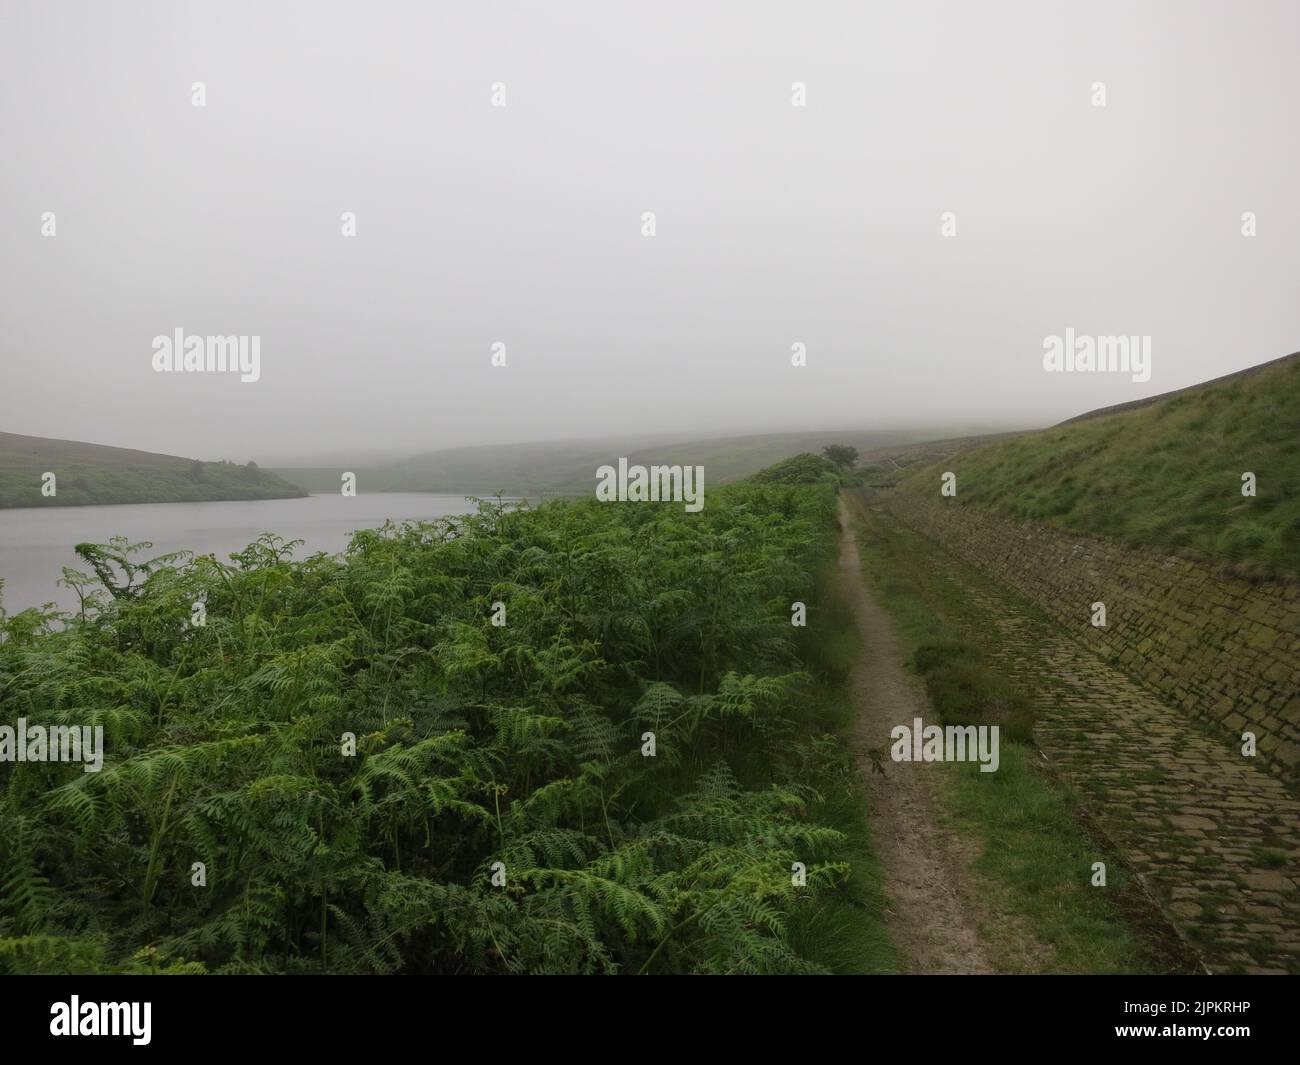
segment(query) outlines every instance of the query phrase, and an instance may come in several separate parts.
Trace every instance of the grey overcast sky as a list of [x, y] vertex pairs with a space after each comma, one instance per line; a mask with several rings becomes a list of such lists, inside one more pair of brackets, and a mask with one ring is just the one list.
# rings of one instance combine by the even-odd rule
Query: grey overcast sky
[[[3, 0], [0, 24], [0, 429], [197, 456], [270, 462], [481, 443], [657, 432], [710, 434], [790, 429], [1047, 424], [1083, 410], [1183, 386], [1300, 349], [1300, 5], [1293, 2], [847, 3], [676, 0], [537, 3]], [[261, 337], [261, 378], [152, 370], [153, 337], [174, 332]], [[1151, 336], [1152, 376], [1044, 372], [1043, 340], [1065, 332]], [[356, 212], [357, 236], [341, 236], [342, 212]], [[494, 341], [506, 343], [506, 367], [489, 364]], [[791, 366], [793, 343], [807, 344], [807, 367]], [[806, 107], [792, 106], [792, 82], [806, 84]], [[1256, 214], [1257, 236], [1242, 236], [1242, 213]], [[940, 235], [943, 212], [955, 213], [956, 236]], [[192, 83], [205, 83], [206, 107], [192, 106]], [[42, 236], [43, 213], [54, 212], [57, 236]], [[505, 108], [491, 105], [494, 82], [505, 83]], [[645, 211], [656, 214], [656, 235], [641, 236]]]

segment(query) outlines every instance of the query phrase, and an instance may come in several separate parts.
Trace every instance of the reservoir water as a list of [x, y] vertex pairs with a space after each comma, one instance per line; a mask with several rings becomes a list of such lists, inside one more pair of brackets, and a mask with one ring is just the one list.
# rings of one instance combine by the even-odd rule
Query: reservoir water
[[386, 520], [427, 519], [474, 512], [475, 507], [465, 496], [422, 493], [375, 493], [346, 497], [336, 493], [293, 499], [0, 509], [0, 603], [8, 614], [50, 602], [67, 611], [77, 608], [77, 598], [73, 590], [58, 585], [64, 565], [89, 574], [91, 568], [73, 552], [80, 542], [106, 543], [115, 534], [154, 544], [134, 557], [144, 560], [179, 549], [214, 555], [223, 562], [266, 532], [304, 541], [295, 557], [302, 558], [317, 551], [338, 552], [346, 546], [353, 531], [381, 526]]

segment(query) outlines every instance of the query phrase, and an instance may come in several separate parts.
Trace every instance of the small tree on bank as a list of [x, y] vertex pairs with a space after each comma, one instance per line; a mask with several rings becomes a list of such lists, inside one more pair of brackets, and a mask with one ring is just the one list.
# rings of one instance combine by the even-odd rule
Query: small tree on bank
[[822, 450], [822, 455], [841, 470], [847, 470], [856, 465], [858, 458], [858, 452], [856, 448], [847, 445], [834, 444], [825, 446]]

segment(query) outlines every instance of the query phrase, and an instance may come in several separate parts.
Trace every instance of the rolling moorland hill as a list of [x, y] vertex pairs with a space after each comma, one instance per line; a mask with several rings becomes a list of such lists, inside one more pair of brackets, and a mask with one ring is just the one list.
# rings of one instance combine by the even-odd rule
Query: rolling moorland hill
[[[957, 473], [957, 504], [987, 506], [1019, 519], [1043, 521], [1079, 533], [1113, 538], [1158, 549], [1226, 559], [1266, 573], [1300, 575], [1300, 353], [1220, 379], [1141, 402], [1093, 412], [1049, 428], [959, 452], [942, 460], [942, 469]], [[922, 460], [900, 479], [901, 489], [919, 493], [938, 491], [940, 464]], [[1242, 496], [1245, 473], [1255, 474], [1256, 496]], [[887, 476], [890, 471], [879, 465], [868, 471]]]
[[[800, 453], [820, 451], [825, 445], [839, 442], [869, 453], [900, 448], [943, 435], [933, 430], [841, 430], [750, 435], [713, 439], [668, 439], [652, 437], [478, 446], [436, 451], [384, 466], [356, 470], [360, 492], [409, 491], [521, 495], [530, 497], [581, 496], [593, 491], [596, 468], [626, 455], [631, 463], [704, 465], [707, 485], [714, 486], [740, 479]], [[340, 468], [272, 467], [275, 473], [311, 491], [339, 491]]]
[[[204, 462], [181, 457], [73, 441], [0, 433], [0, 507], [15, 507], [237, 500], [302, 497], [307, 492], [252, 463], [242, 466], [228, 462]], [[41, 493], [42, 477], [47, 471], [56, 474], [56, 495], [46, 496]]]

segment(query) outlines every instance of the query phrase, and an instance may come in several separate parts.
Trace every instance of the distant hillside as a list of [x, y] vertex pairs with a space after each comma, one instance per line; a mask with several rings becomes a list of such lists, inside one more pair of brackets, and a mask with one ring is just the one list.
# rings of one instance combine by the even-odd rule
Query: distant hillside
[[[903, 446], [942, 435], [934, 431], [841, 430], [753, 435], [700, 440], [616, 439], [480, 446], [437, 451], [378, 468], [357, 470], [359, 491], [422, 491], [452, 493], [501, 493], [531, 497], [588, 494], [594, 490], [596, 468], [624, 456], [634, 463], [705, 465], [706, 485], [716, 485], [749, 475], [802, 452], [819, 452], [826, 444], [843, 443], [863, 451]], [[276, 468], [275, 472], [313, 491], [339, 491], [341, 468]]]
[[[243, 466], [227, 462], [204, 462], [173, 456], [72, 441], [0, 433], [0, 508], [14, 507], [259, 499], [300, 497], [307, 494], [301, 488], [251, 463]], [[40, 492], [45, 472], [55, 473], [56, 494], [50, 498]]]
[[[1300, 354], [1152, 400], [1094, 412], [1051, 428], [958, 453], [910, 474], [901, 482], [905, 490], [937, 493], [942, 469], [957, 475], [957, 505], [987, 505], [1019, 518], [1046, 521], [1081, 533], [1118, 538], [1164, 550], [1188, 550], [1282, 573], [1300, 574]], [[1256, 475], [1257, 496], [1242, 497], [1242, 474]]]
[[1016, 432], [994, 433], [980, 435], [922, 441], [917, 443], [866, 450], [860, 454], [857, 468], [862, 477], [862, 482], [870, 486], [891, 486], [902, 480], [913, 466], [936, 462], [950, 455], [995, 442], [1007, 440], [1034, 430]]

